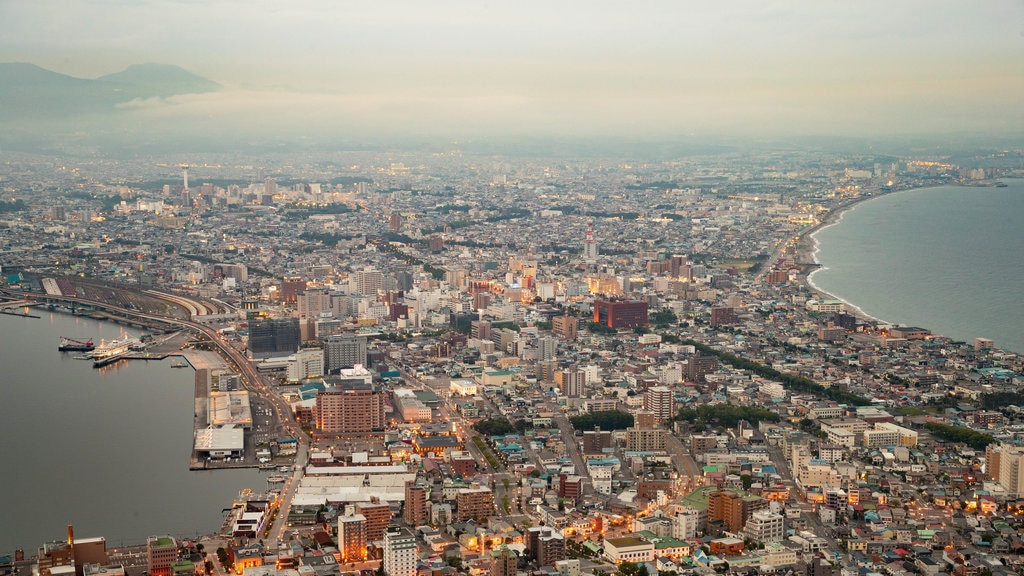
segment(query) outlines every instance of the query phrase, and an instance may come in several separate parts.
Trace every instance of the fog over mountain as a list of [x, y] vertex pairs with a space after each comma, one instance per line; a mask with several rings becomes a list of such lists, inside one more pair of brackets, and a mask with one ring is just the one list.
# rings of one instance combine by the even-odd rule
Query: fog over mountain
[[[744, 2], [655, 0], [641, 5], [599, 1], [472, 3], [450, 0], [427, 3], [403, 0], [383, 4], [321, 0], [265, 6], [232, 0], [150, 0], [138, 3], [109, 0], [39, 0], [35, 2], [0, 2], [0, 61], [34, 63], [6, 65], [0, 77], [0, 116], [5, 124], [0, 146], [138, 152], [157, 149], [226, 150], [473, 144], [489, 150], [508, 148], [680, 146], [687, 149], [734, 143], [801, 139], [834, 145], [851, 138], [861, 142], [1020, 142], [1024, 129], [1024, 58], [1024, 3], [1008, 0], [974, 3], [949, 0], [837, 3], [803, 0]], [[146, 61], [173, 64], [180, 68], [135, 64]]]

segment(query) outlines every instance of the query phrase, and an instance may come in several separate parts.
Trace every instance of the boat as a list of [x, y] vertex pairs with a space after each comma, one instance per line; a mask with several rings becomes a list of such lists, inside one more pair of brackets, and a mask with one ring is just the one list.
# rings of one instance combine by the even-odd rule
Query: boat
[[71, 338], [61, 335], [58, 350], [63, 352], [68, 351], [92, 351], [96, 348], [93, 339], [83, 340], [79, 340]]
[[282, 483], [286, 482], [287, 478], [283, 476], [271, 476], [267, 477], [267, 482], [270, 483]]
[[102, 340], [100, 346], [96, 347], [92, 354], [94, 362], [94, 367], [102, 367], [117, 361], [130, 352], [138, 348], [141, 343], [137, 338], [131, 337], [112, 339], [109, 343]]
[[186, 368], [190, 366], [188, 362], [184, 360], [176, 360], [171, 363], [170, 366], [174, 368]]

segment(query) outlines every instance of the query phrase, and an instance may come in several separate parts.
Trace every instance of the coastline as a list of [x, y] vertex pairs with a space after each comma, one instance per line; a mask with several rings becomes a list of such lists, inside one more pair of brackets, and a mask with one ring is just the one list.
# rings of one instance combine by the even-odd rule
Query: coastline
[[885, 320], [867, 313], [855, 303], [826, 291], [822, 289], [814, 282], [813, 277], [816, 272], [828, 268], [821, 265], [818, 258], [820, 247], [817, 233], [841, 222], [847, 212], [854, 210], [861, 204], [876, 199], [899, 193], [937, 187], [939, 186], [925, 186], [890, 191], [869, 196], [860, 197], [841, 204], [832, 209], [823, 222], [801, 233], [797, 243], [798, 249], [797, 262], [811, 269], [800, 274], [800, 280], [809, 292], [815, 293], [821, 297], [843, 302], [847, 312], [861, 319], [882, 324], [893, 324]]

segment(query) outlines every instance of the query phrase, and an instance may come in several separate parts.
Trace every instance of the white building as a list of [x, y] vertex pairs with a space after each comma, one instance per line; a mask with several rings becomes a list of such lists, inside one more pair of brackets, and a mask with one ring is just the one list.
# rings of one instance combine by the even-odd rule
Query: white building
[[746, 525], [745, 530], [747, 538], [760, 543], [766, 543], [781, 542], [784, 538], [785, 534], [784, 525], [784, 519], [782, 515], [766, 510], [758, 510], [752, 514]]
[[647, 540], [638, 536], [625, 536], [627, 537], [613, 538], [604, 540], [604, 555], [611, 561], [617, 564], [623, 562], [649, 562], [654, 560], [654, 544]]
[[389, 527], [385, 533], [385, 542], [383, 558], [383, 564], [385, 572], [388, 576], [414, 576], [416, 572], [418, 551], [415, 537], [408, 529], [397, 527]]

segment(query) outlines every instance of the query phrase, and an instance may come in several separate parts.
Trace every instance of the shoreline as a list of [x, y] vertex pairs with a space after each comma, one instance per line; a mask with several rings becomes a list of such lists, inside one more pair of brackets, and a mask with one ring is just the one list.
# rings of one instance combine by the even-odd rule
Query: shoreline
[[847, 313], [851, 314], [860, 319], [879, 324], [895, 326], [899, 323], [894, 323], [867, 313], [859, 306], [845, 298], [840, 297], [821, 288], [814, 282], [813, 277], [816, 272], [827, 268], [818, 261], [818, 254], [820, 250], [820, 243], [816, 236], [818, 232], [840, 223], [847, 212], [855, 209], [862, 203], [900, 193], [941, 187], [955, 184], [941, 184], [906, 188], [857, 198], [840, 204], [830, 211], [824, 221], [800, 234], [797, 243], [798, 248], [797, 262], [804, 266], [812, 269], [800, 274], [800, 281], [808, 291], [816, 293], [822, 297], [843, 302]]

